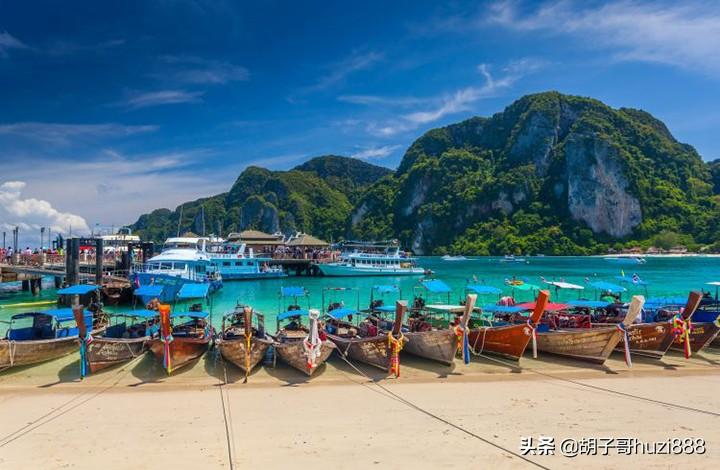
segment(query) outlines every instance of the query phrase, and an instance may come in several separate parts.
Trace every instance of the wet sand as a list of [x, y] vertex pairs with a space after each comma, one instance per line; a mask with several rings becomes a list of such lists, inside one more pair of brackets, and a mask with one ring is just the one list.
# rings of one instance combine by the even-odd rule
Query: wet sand
[[[522, 436], [553, 436], [558, 446], [562, 438], [637, 438], [647, 442], [689, 437], [706, 439], [705, 455], [603, 456], [568, 458], [558, 454], [527, 456], [531, 461], [549, 468], [714, 468], [720, 456], [720, 418], [718, 409], [720, 384], [720, 350], [710, 350], [687, 360], [673, 352], [661, 361], [637, 358], [629, 371], [617, 353], [602, 367], [545, 356], [523, 359], [519, 366], [477, 357], [468, 365], [443, 366], [403, 355], [401, 377], [397, 380], [363, 365], [358, 366], [369, 379], [335, 356], [311, 380], [282, 364], [258, 369], [244, 385], [242, 373], [230, 364], [225, 365], [212, 353], [169, 378], [149, 354], [125, 366], [117, 367], [79, 381], [76, 354], [41, 365], [0, 373], [0, 468], [157, 468], [164, 465], [178, 468], [230, 468], [231, 459], [235, 468], [286, 468], [290, 466], [319, 466], [331, 468], [490, 468], [538, 468], [516, 456]], [[637, 398], [643, 397], [697, 409], [693, 411]]]

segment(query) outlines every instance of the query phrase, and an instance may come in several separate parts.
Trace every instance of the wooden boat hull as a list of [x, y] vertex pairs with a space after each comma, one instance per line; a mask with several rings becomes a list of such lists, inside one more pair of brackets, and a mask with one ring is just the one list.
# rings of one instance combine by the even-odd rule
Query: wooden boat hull
[[525, 324], [520, 324], [516, 325], [511, 325], [492, 327], [483, 327], [472, 329], [468, 334], [469, 343], [471, 348], [476, 354], [489, 353], [501, 356], [515, 361], [519, 361], [532, 337], [532, 330]]
[[[236, 366], [247, 373], [246, 366], [246, 360], [247, 350], [245, 336], [239, 336], [232, 339], [217, 339], [217, 345], [223, 358]], [[271, 339], [264, 339], [253, 337], [251, 341], [249, 364], [249, 369], [252, 370], [263, 358], [268, 349], [273, 343]]]
[[346, 355], [351, 359], [376, 367], [386, 372], [390, 372], [390, 350], [387, 335], [383, 335], [369, 338], [356, 338], [350, 339], [328, 334], [328, 338], [336, 345], [340, 353]]
[[316, 367], [312, 368], [307, 367], [307, 361], [303, 346], [302, 341], [289, 341], [281, 343], [275, 342], [274, 347], [277, 355], [285, 362], [296, 369], [311, 377], [318, 367], [326, 361], [335, 349], [335, 344], [327, 340], [322, 342], [320, 356], [316, 360]]
[[151, 337], [133, 338], [128, 339], [120, 338], [110, 338], [98, 337], [88, 344], [86, 355], [88, 366], [92, 374], [106, 368], [129, 361], [143, 354], [147, 351], [147, 343]]
[[566, 329], [547, 332], [537, 332], [537, 343], [538, 351], [570, 358], [599, 364], [603, 364], [620, 341], [623, 334], [618, 328], [614, 327], [606, 328]]
[[[196, 338], [176, 337], [170, 344], [170, 350], [171, 366], [173, 371], [187, 365], [204, 354], [208, 349], [210, 341], [210, 337], [204, 338]], [[164, 354], [164, 345], [161, 339], [157, 338], [148, 342], [149, 348], [155, 357], [162, 363]]]
[[422, 332], [414, 332], [404, 333], [405, 339], [403, 351], [423, 358], [439, 362], [448, 365], [453, 364], [457, 349], [457, 337], [454, 331], [447, 329]]
[[[692, 323], [692, 329], [690, 332], [690, 346], [693, 353], [699, 352], [716, 339], [716, 338], [720, 332], [720, 328], [713, 322], [705, 322], [701, 323]], [[674, 335], [671, 350], [684, 351], [684, 346], [682, 337]]]
[[[672, 325], [668, 322], [654, 322], [650, 323], [633, 324], [628, 327], [628, 334], [630, 342], [630, 350], [632, 355], [637, 355], [657, 359], [661, 359], [673, 343], [674, 336], [672, 332]], [[621, 336], [621, 342], [614, 348], [618, 351], [624, 351], [624, 336]]]
[[[66, 355], [77, 351], [79, 343], [77, 335], [70, 337], [43, 340], [19, 341], [0, 340], [0, 370], [4, 370], [11, 367], [30, 365], [44, 362], [62, 357]], [[92, 335], [101, 335], [107, 327], [103, 327], [93, 331]]]

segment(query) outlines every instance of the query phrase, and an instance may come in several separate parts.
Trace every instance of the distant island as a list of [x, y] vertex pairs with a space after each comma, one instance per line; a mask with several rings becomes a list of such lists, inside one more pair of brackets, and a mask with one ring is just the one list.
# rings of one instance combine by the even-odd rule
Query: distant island
[[720, 252], [720, 159], [706, 164], [692, 146], [678, 142], [662, 122], [644, 111], [626, 108], [614, 109], [592, 98], [548, 92], [524, 96], [490, 118], [476, 117], [425, 133], [410, 146], [396, 171], [355, 159], [333, 155], [317, 157], [288, 171], [272, 171], [253, 166], [246, 168], [227, 192], [185, 203], [174, 210], [160, 209], [141, 216], [131, 227], [145, 239], [160, 241], [180, 231], [219, 233], [255, 229], [271, 233], [303, 231], [328, 240], [398, 238], [404, 246], [419, 254], [460, 253], [474, 255], [532, 254], [579, 255], [615, 252]]

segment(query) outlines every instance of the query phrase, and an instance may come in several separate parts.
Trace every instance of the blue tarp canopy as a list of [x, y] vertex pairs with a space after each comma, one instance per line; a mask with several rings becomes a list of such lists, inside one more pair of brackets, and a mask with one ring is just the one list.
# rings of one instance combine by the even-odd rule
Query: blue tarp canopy
[[350, 308], [343, 307], [341, 308], [337, 308], [330, 311], [328, 315], [337, 320], [345, 317], [349, 315], [358, 314], [358, 311]]
[[490, 305], [486, 305], [481, 307], [481, 311], [496, 313], [514, 313], [519, 312], [525, 310], [524, 308], [520, 307], [512, 306]]
[[687, 302], [687, 297], [651, 297], [646, 300], [644, 306], [658, 307], [674, 305], [685, 305]]
[[624, 292], [628, 290], [623, 287], [616, 284], [611, 283], [603, 281], [595, 281], [587, 283], [592, 287], [599, 290], [613, 293]]
[[396, 293], [400, 291], [399, 287], [395, 285], [376, 285], [372, 287], [374, 291], [380, 294]]
[[[12, 320], [18, 319], [32, 317], [39, 315], [45, 315], [53, 317], [59, 322], [74, 320], [73, 312], [71, 308], [65, 308], [61, 309], [52, 309], [39, 312], [34, 312], [17, 314], [12, 316]], [[84, 310], [83, 317], [92, 317], [92, 311]]]
[[306, 291], [304, 287], [298, 286], [288, 286], [286, 287], [281, 287], [281, 295], [284, 297], [298, 297], [306, 295]]
[[477, 294], [501, 294], [502, 290], [498, 288], [492, 286], [484, 285], [467, 285], [465, 290], [471, 291]]
[[279, 321], [287, 319], [296, 316], [307, 316], [309, 315], [309, 311], [304, 309], [300, 309], [296, 310], [291, 310], [282, 312], [277, 315], [277, 320]]
[[123, 312], [112, 313], [109, 315], [118, 316], [134, 317], [149, 318], [153, 318], [159, 315], [159, 312], [154, 310], [148, 310], [142, 309], [140, 310], [134, 310]]
[[160, 297], [163, 291], [164, 287], [161, 285], [144, 285], [134, 290], [134, 296]]
[[183, 284], [177, 294], [177, 299], [191, 299], [204, 298], [208, 296], [210, 285], [206, 283], [199, 284], [193, 284], [187, 283]]
[[91, 284], [81, 284], [79, 285], [75, 285], [64, 288], [57, 291], [57, 294], [66, 295], [84, 295], [97, 290], [98, 286]]
[[572, 300], [565, 303], [573, 307], [599, 308], [604, 308], [612, 304], [604, 301], [584, 300]]
[[434, 280], [421, 281], [421, 283], [425, 288], [429, 292], [437, 294], [442, 293], [448, 293], [453, 292], [448, 285], [442, 281], [437, 279], [432, 279]]
[[193, 311], [188, 311], [186, 312], [179, 312], [173, 313], [171, 314], [171, 318], [187, 317], [199, 319], [205, 319], [209, 317], [209, 313], [200, 311], [199, 312]]
[[620, 281], [629, 283], [637, 285], [647, 285], [649, 284], [645, 281], [638, 279], [637, 281], [633, 280], [633, 278], [629, 276], [616, 276], [616, 279], [620, 280]]

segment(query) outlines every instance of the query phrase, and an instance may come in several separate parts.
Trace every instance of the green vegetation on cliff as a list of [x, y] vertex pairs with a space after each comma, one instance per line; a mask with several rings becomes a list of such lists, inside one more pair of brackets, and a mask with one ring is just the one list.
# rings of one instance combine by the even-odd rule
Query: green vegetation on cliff
[[[408, 148], [396, 172], [348, 158], [333, 156], [319, 157], [284, 173], [252, 167], [245, 170], [228, 193], [184, 204], [181, 230], [202, 231], [200, 209], [204, 208], [207, 233], [255, 228], [267, 231], [304, 231], [328, 239], [347, 237], [369, 239], [399, 238], [403, 244], [419, 253], [505, 254], [510, 253], [581, 254], [605, 252], [612, 248], [684, 245], [694, 248], [717, 244], [720, 227], [720, 160], [706, 165], [691, 146], [677, 142], [664, 124], [644, 111], [624, 108], [613, 109], [594, 99], [547, 92], [523, 97], [490, 118], [477, 117], [425, 133]], [[134, 226], [143, 236], [158, 240], [177, 231], [179, 212], [161, 209], [141, 217]]]

